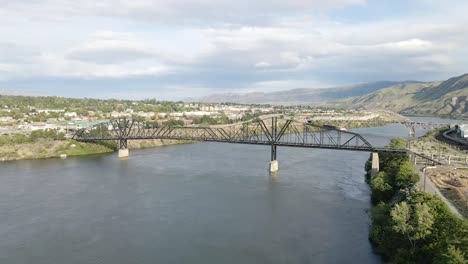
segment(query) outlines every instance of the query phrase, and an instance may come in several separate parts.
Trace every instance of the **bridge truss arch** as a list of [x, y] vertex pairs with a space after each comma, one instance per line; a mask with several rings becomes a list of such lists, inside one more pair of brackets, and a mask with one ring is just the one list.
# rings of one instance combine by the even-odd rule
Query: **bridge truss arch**
[[344, 130], [334, 126], [321, 126], [306, 122], [280, 118], [274, 116], [267, 119], [256, 119], [245, 122], [226, 125], [206, 126], [163, 126], [150, 122], [144, 122], [124, 118], [111, 120], [78, 130], [72, 138], [83, 142], [117, 141], [120, 149], [128, 149], [128, 140], [168, 139], [173, 140], [183, 140], [260, 145], [271, 146], [271, 161], [275, 161], [277, 157], [277, 146], [340, 150], [376, 152], [409, 153], [409, 151], [404, 149], [379, 148], [373, 146], [360, 134]]

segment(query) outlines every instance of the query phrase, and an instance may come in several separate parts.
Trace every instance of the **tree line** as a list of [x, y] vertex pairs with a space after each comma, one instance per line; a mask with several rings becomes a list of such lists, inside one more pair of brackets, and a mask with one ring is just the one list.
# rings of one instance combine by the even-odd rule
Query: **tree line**
[[0, 146], [5, 145], [11, 145], [28, 143], [32, 143], [36, 142], [40, 140], [65, 140], [65, 134], [55, 129], [46, 129], [44, 130], [35, 130], [28, 134], [14, 133], [16, 134], [6, 134], [0, 135]]
[[[372, 191], [371, 198], [373, 206], [371, 210], [372, 225], [369, 237], [377, 252], [389, 263], [449, 263], [456, 264], [468, 263], [468, 221], [452, 213], [444, 202], [438, 197], [429, 193], [415, 190], [420, 176], [415, 172], [414, 167], [408, 160], [408, 155], [402, 154], [380, 153], [380, 172], [374, 177], [370, 177], [370, 160], [366, 163], [367, 179]], [[407, 144], [401, 139], [393, 139], [387, 147], [394, 148], [401, 148]]]

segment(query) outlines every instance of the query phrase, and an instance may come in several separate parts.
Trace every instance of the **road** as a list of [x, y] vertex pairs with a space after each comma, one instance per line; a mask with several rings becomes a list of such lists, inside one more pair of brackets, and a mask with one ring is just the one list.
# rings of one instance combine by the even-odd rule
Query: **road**
[[[419, 175], [420, 175], [420, 179], [418, 183], [418, 189], [419, 189], [438, 196], [444, 201], [452, 212], [461, 217], [463, 217], [447, 198], [445, 197], [435, 185], [430, 178], [431, 177], [425, 177], [425, 175], [424, 171], [425, 165], [416, 165], [415, 168]], [[427, 169], [430, 169], [429, 165]]]

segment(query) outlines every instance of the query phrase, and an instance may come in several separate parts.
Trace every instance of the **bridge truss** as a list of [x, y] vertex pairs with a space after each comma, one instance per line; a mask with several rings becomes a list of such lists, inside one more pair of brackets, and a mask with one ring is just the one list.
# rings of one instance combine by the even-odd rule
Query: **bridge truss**
[[244, 144], [263, 145], [271, 147], [271, 161], [277, 161], [277, 146], [357, 151], [372, 152], [384, 152], [414, 154], [434, 164], [440, 164], [440, 162], [416, 153], [412, 153], [408, 150], [374, 147], [361, 135], [332, 126], [320, 126], [305, 122], [301, 122], [290, 119], [280, 119], [273, 117], [269, 119], [257, 119], [246, 122], [228, 125], [210, 126], [203, 127], [199, 126], [161, 126], [148, 122], [142, 122], [126, 118], [112, 120], [81, 129], [74, 134], [73, 139], [83, 142], [117, 141], [120, 150], [128, 150], [128, 140], [146, 140], [159, 139], [199, 141]]
[[104, 141], [118, 141], [121, 149], [126, 149], [128, 140], [163, 139], [201, 141], [246, 144], [265, 145], [272, 146], [272, 159], [276, 159], [276, 147], [281, 146], [313, 148], [336, 149], [358, 151], [406, 152], [400, 149], [374, 148], [367, 140], [357, 133], [341, 130], [332, 126], [319, 126], [307, 123], [273, 117], [269, 119], [263, 120], [258, 119], [247, 122], [229, 125], [201, 127], [197, 126], [159, 126], [146, 122], [141, 122], [130, 119], [115, 119], [78, 130], [73, 137], [77, 141], [89, 142]]

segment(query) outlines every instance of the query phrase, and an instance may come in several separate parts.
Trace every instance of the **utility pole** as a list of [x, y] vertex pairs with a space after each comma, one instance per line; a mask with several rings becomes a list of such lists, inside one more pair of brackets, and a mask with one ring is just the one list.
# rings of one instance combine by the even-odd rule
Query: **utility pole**
[[423, 170], [423, 178], [424, 176], [423, 182], [424, 180], [423, 187], [424, 185], [423, 190], [426, 191], [426, 173], [428, 161], [426, 160], [425, 166]]

